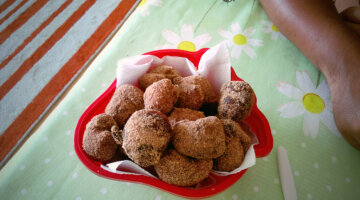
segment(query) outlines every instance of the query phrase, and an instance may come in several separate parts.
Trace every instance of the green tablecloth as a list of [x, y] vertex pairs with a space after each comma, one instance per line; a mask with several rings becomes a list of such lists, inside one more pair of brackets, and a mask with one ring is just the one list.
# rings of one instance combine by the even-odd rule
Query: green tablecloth
[[256, 165], [250, 168], [241, 179], [228, 189], [211, 199], [283, 199], [277, 163], [277, 147], [282, 146], [287, 149], [294, 176], [299, 199], [357, 199], [360, 195], [360, 152], [349, 146], [339, 134], [333, 120], [328, 86], [322, 75], [303, 55], [296, 47], [281, 34], [268, 18], [258, 1], [238, 0], [229, 2], [220, 0], [196, 1], [144, 0], [110, 42], [41, 125], [0, 172], [0, 199], [166, 199], [179, 198], [163, 191], [145, 185], [110, 180], [99, 177], [88, 171], [75, 154], [73, 145], [74, 131], [78, 120], [84, 110], [114, 81], [117, 59], [139, 54], [159, 48], [182, 48], [188, 50], [197, 50], [203, 47], [211, 47], [227, 39], [232, 59], [232, 65], [239, 76], [251, 84], [258, 98], [258, 105], [269, 121], [274, 139], [274, 150], [266, 157], [257, 159]]

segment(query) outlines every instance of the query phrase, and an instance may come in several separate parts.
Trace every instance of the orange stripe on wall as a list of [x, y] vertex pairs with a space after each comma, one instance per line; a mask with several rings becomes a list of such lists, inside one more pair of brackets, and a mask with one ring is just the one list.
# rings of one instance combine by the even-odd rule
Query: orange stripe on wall
[[24, 0], [19, 4], [7, 14], [1, 19], [0, 20], [0, 25], [5, 21], [14, 13], [28, 1], [29, 0]]
[[35, 63], [39, 61], [56, 42], [61, 39], [72, 26], [82, 17], [85, 13], [95, 2], [95, 0], [86, 0], [66, 21], [66, 22], [59, 27], [37, 50], [27, 59], [24, 62], [9, 78], [9, 79], [4, 82], [0, 87], [0, 101], [4, 97], [27, 72], [32, 68]]
[[3, 160], [9, 151], [15, 146], [17, 142], [24, 134], [27, 130], [45, 110], [47, 107], [61, 91], [64, 87], [71, 79], [84, 65], [88, 60], [96, 51], [109, 35], [117, 26], [136, 2], [136, 0], [123, 0], [112, 12], [109, 16], [71, 58], [49, 82], [34, 99], [14, 121], [4, 132], [0, 137], [0, 160]]
[[19, 28], [30, 18], [47, 3], [50, 0], [38, 0], [33, 4], [24, 12], [0, 33], [0, 45], [15, 31]]
[[54, 18], [58, 16], [68, 5], [70, 5], [73, 0], [68, 0], [58, 8], [53, 14], [36, 29], [29, 37], [25, 39], [21, 45], [10, 55], [0, 64], [0, 69], [1, 69], [9, 63], [18, 53], [24, 49], [26, 45], [32, 41], [44, 28], [52, 22]]
[[14, 0], [7, 0], [7, 1], [3, 3], [0, 7], [0, 13], [2, 13], [4, 11], [16, 1]]

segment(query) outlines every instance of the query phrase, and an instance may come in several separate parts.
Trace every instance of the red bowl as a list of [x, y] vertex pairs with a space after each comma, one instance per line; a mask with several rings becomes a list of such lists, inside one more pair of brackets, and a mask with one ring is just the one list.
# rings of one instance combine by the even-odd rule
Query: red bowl
[[[83, 135], [87, 124], [95, 115], [103, 113], [107, 104], [108, 104], [116, 88], [116, 79], [106, 91], [91, 104], [82, 115], [79, 120], [76, 127], [74, 139], [74, 146], [77, 156], [86, 167], [95, 174], [109, 179], [134, 182], [149, 185], [163, 190], [179, 196], [191, 198], [202, 198], [211, 196], [223, 191], [236, 182], [246, 171], [246, 169], [234, 174], [227, 176], [220, 176], [213, 174], [206, 180], [202, 182], [202, 186], [195, 188], [175, 186], [154, 178], [142, 175], [128, 174], [118, 174], [107, 171], [100, 167], [101, 162], [96, 162], [86, 155], [82, 148]], [[247, 118], [245, 120], [256, 135], [258, 139], [259, 143], [254, 146], [256, 157], [263, 157], [269, 154], [273, 147], [273, 140], [269, 124], [263, 113], [257, 108], [255, 96], [255, 103], [251, 115]], [[145, 55], [153, 55], [161, 58], [164, 56], [175, 56], [188, 58], [197, 68], [201, 57], [208, 49], [203, 48], [196, 52], [191, 52], [180, 50], [172, 49], [152, 51], [144, 54]], [[231, 67], [231, 80], [241, 80]]]

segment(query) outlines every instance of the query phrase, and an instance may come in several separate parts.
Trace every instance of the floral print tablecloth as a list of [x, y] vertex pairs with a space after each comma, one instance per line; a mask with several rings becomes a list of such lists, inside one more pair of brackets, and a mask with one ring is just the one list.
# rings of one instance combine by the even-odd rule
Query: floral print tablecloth
[[232, 65], [238, 76], [251, 84], [258, 98], [258, 105], [269, 121], [274, 139], [274, 150], [266, 157], [257, 159], [256, 165], [248, 170], [242, 178], [229, 188], [210, 199], [283, 199], [276, 155], [278, 146], [282, 146], [287, 150], [292, 168], [299, 199], [358, 199], [360, 195], [360, 152], [348, 145], [335, 126], [328, 85], [323, 76], [303, 55], [293, 44], [284, 37], [268, 18], [258, 1], [252, 0], [211, 0], [205, 1], [143, 0], [135, 11], [66, 95], [1, 171], [0, 176], [0, 199], [72, 199], [76, 200], [97, 199], [176, 199], [181, 198], [151, 187], [133, 183], [121, 182], [105, 179], [92, 174], [79, 160], [74, 152], [73, 141], [76, 122], [84, 111], [114, 80], [117, 60], [122, 58], [147, 52], [155, 49], [174, 48], [195, 51], [205, 47], [211, 47], [221, 42], [226, 42], [231, 56]]

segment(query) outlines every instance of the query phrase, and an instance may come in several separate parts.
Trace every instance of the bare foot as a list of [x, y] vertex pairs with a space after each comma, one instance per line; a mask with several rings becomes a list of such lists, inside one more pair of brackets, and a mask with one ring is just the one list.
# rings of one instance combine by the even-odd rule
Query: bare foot
[[351, 30], [357, 33], [360, 38], [360, 6], [354, 6], [346, 9], [340, 13], [341, 18], [343, 19], [345, 23], [349, 26]]
[[[360, 75], [360, 65], [354, 66], [348, 65], [346, 68], [344, 65], [343, 69], [339, 70], [336, 76], [329, 74], [327, 78], [331, 83], [329, 83], [330, 88], [332, 96], [333, 111], [336, 123], [338, 128], [344, 137], [348, 142], [350, 144], [356, 148], [360, 150], [360, 80], [358, 76]], [[356, 6], [353, 6], [346, 9], [340, 13], [341, 17], [351, 30], [354, 31], [360, 38], [360, 5]]]
[[332, 99], [332, 103], [334, 116], [337, 127], [349, 144], [360, 150], [360, 44], [358, 16], [359, 10], [356, 8], [345, 10], [342, 14], [342, 19], [340, 18], [336, 9], [332, 1], [314, 0], [260, 0], [260, 1], [268, 15], [278, 29], [301, 50], [308, 59], [323, 73], [326, 78], [330, 88]]
[[360, 71], [360, 66], [350, 66], [348, 67], [343, 67], [347, 69], [340, 69], [337, 74], [331, 74], [329, 73], [325, 75], [329, 85], [331, 91], [333, 111], [336, 124], [339, 130], [350, 145], [360, 150], [360, 77], [359, 79]]

